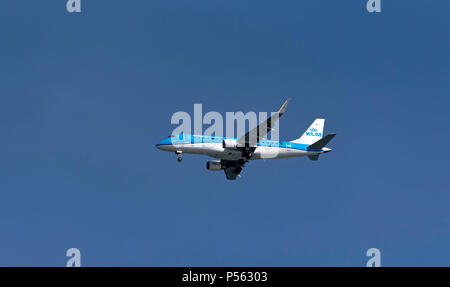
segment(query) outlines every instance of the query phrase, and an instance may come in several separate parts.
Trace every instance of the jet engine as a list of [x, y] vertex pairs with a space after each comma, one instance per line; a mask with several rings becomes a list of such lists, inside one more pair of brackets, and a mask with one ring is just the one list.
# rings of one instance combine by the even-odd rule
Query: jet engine
[[234, 139], [224, 139], [223, 142], [223, 148], [236, 148], [237, 146], [237, 141]]
[[208, 161], [206, 165], [206, 166], [208, 170], [217, 171], [222, 169], [222, 165], [220, 161]]

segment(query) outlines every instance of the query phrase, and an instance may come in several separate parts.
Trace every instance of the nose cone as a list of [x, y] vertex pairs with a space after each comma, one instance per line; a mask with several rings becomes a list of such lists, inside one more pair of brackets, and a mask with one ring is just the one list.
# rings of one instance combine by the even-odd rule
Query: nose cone
[[156, 144], [156, 148], [157, 148], [161, 150], [167, 150], [167, 146], [168, 147], [172, 144], [170, 138], [166, 138], [160, 141]]

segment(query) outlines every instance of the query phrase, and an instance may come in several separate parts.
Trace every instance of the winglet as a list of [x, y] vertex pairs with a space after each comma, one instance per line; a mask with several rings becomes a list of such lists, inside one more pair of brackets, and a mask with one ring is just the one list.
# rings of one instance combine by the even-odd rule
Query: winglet
[[279, 110], [278, 111], [280, 117], [285, 111], [290, 100], [290, 98], [288, 98], [283, 104]]

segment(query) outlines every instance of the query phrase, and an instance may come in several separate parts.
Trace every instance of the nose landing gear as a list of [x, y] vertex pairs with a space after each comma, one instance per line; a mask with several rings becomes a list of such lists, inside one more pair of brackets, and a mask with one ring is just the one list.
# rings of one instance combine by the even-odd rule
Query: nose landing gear
[[177, 161], [180, 162], [182, 161], [182, 152], [180, 151], [176, 151], [175, 153], [177, 156]]

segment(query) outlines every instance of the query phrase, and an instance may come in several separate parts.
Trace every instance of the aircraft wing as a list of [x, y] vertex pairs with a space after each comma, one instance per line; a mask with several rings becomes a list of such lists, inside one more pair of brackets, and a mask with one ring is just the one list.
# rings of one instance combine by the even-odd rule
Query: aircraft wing
[[244, 160], [238, 160], [234, 161], [228, 160], [221, 160], [221, 163], [224, 168], [225, 174], [227, 179], [230, 180], [235, 180], [237, 177], [241, 172], [246, 161]]
[[255, 147], [259, 141], [261, 139], [265, 138], [268, 132], [272, 129], [272, 125], [279, 119], [279, 117], [283, 115], [290, 100], [291, 99], [287, 99], [276, 113], [260, 124], [256, 127], [251, 130], [237, 140], [238, 147]]

